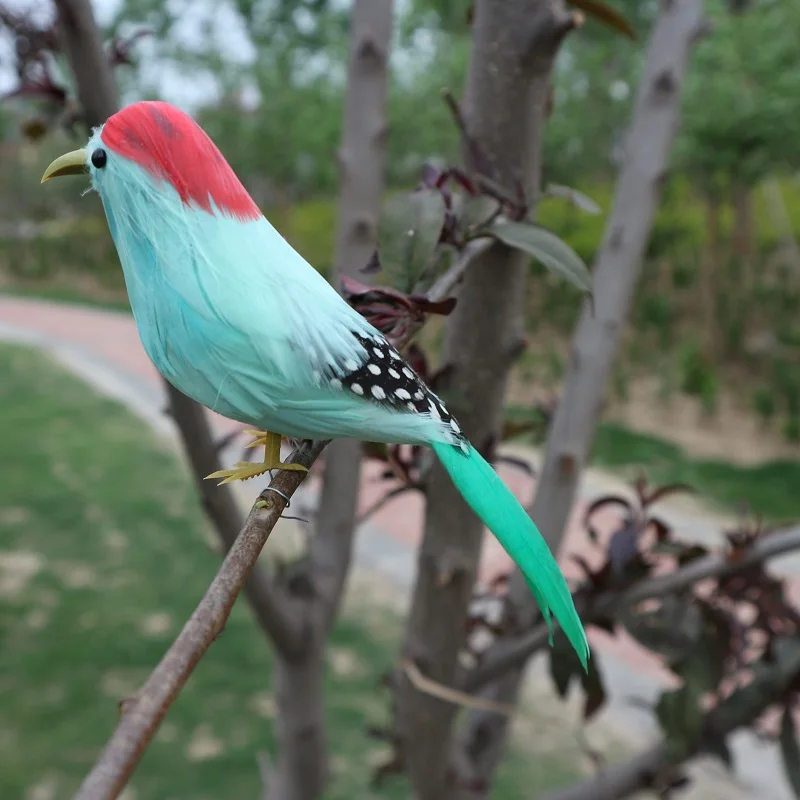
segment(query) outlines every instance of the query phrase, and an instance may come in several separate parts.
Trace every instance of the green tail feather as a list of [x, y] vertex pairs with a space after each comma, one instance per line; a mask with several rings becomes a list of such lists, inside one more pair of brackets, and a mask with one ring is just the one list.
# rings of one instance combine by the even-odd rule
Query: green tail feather
[[552, 632], [551, 610], [587, 670], [589, 648], [583, 626], [575, 608], [569, 588], [549, 548], [531, 518], [494, 470], [471, 445], [468, 456], [451, 444], [433, 443], [432, 448], [468, 504], [494, 535], [521, 570]]

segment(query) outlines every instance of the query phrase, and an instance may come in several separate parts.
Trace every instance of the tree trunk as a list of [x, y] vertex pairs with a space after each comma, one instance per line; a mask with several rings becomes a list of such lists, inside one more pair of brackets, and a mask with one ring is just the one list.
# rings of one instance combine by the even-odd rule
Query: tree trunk
[[[528, 0], [478, 0], [474, 3], [472, 52], [466, 82], [462, 113], [468, 130], [491, 160], [495, 179], [509, 188], [522, 178], [530, 198], [537, 198], [541, 140], [551, 67], [561, 41], [576, 21], [557, 0], [533, 3]], [[443, 361], [452, 367], [452, 390], [451, 409], [474, 445], [483, 451], [500, 424], [507, 377], [521, 340], [523, 296], [529, 258], [496, 243], [474, 261], [466, 273], [455, 312], [448, 321]], [[452, 683], [464, 634], [467, 606], [472, 594], [484, 526], [469, 509], [442, 468], [437, 463], [429, 480], [424, 538], [419, 551], [416, 583], [403, 646], [403, 656], [413, 662], [425, 676], [443, 684]], [[419, 800], [443, 800], [454, 791], [449, 765], [454, 707], [417, 691], [404, 674], [397, 673], [394, 690], [395, 742]], [[477, 169], [468, 150], [464, 147], [467, 168]]]
[[752, 191], [750, 187], [737, 181], [732, 185], [732, 197], [734, 214], [732, 243], [734, 252], [738, 258], [746, 262], [753, 258], [753, 222]]
[[718, 284], [720, 254], [721, 250], [720, 221], [720, 207], [719, 198], [716, 192], [710, 191], [705, 194], [706, 208], [706, 243], [701, 264], [700, 289], [698, 295], [701, 304], [698, 310], [698, 319], [706, 319], [705, 332], [706, 341], [704, 343], [707, 356], [713, 359], [720, 350], [719, 323], [717, 309], [717, 297], [716, 292]]
[[[280, 755], [275, 776], [269, 782], [268, 796], [274, 800], [311, 800], [322, 795], [329, 773], [323, 700], [324, 656], [326, 639], [337, 613], [350, 565], [360, 477], [361, 445], [357, 440], [337, 440], [328, 445], [320, 504], [315, 516], [316, 534], [312, 540], [311, 564], [315, 595], [309, 603], [308, 645], [299, 658], [279, 658], [276, 667], [276, 694], [280, 740]], [[336, 276], [357, 274], [367, 264], [375, 248], [379, 209], [384, 183], [388, 65], [393, 9], [392, 0], [356, 0], [351, 13], [350, 53], [340, 155], [341, 182], [334, 262]]]
[[[660, 11], [649, 42], [644, 73], [639, 89], [627, 140], [625, 160], [617, 181], [614, 203], [594, 269], [594, 312], [586, 302], [576, 331], [562, 395], [549, 431], [546, 453], [531, 514], [552, 550], [557, 552], [574, 500], [578, 481], [587, 460], [595, 432], [650, 231], [679, 118], [681, 91], [692, 43], [702, 31], [701, 0], [662, 0]], [[462, 740], [462, 751], [473, 763], [471, 778], [490, 781], [503, 747], [508, 727], [508, 718], [476, 712], [470, 715]], [[515, 570], [510, 594], [524, 628], [534, 621], [539, 612], [519, 570]], [[515, 701], [523, 671], [518, 670], [485, 689], [483, 695], [507, 703]], [[491, 659], [491, 649], [484, 658]]]
[[733, 222], [732, 248], [733, 252], [735, 273], [729, 277], [732, 284], [731, 288], [737, 301], [750, 295], [754, 285], [753, 275], [754, 263], [753, 208], [753, 195], [750, 187], [739, 181], [734, 181], [732, 188]]

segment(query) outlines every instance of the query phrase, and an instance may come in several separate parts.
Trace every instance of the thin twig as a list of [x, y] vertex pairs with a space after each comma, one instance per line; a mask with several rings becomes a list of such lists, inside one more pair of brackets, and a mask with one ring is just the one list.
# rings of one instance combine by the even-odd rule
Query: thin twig
[[373, 515], [392, 500], [404, 492], [421, 488], [418, 484], [404, 484], [391, 490], [383, 495], [355, 519], [354, 528], [357, 529]]
[[440, 300], [449, 296], [461, 280], [473, 261], [487, 251], [494, 241], [488, 237], [471, 240], [459, 253], [452, 265], [435, 282], [427, 294], [430, 300]]
[[[727, 577], [786, 553], [800, 548], [800, 527], [793, 527], [784, 531], [776, 532], [757, 540], [750, 549], [737, 560], [729, 560], [727, 553], [710, 555], [696, 560], [673, 572], [653, 578], [644, 579], [623, 592], [608, 592], [593, 598], [587, 608], [581, 609], [584, 622], [590, 625], [594, 619], [607, 616], [619, 608], [627, 608], [646, 599], [677, 593], [705, 579]], [[547, 645], [550, 634], [546, 625], [541, 624], [528, 633], [511, 640], [501, 640], [489, 650], [480, 665], [465, 675], [460, 688], [468, 692], [474, 692], [510, 670], [521, 666], [531, 655]]]
[[[232, 607], [263, 547], [286, 505], [278, 491], [290, 499], [308, 473], [297, 471], [280, 471], [267, 489], [262, 492], [204, 596], [178, 636], [144, 685], [125, 709], [120, 721], [98, 760], [75, 796], [75, 800], [112, 800], [119, 796], [156, 732], [167, 711], [176, 698], [199, 661], [222, 630], [230, 614]], [[292, 454], [291, 461], [310, 468], [328, 442], [307, 442]]]
[[400, 666], [414, 687], [420, 692], [452, 704], [473, 709], [494, 712], [508, 716], [515, 712], [514, 706], [496, 702], [483, 698], [470, 695], [437, 682], [423, 675], [414, 663], [406, 659], [401, 662]]

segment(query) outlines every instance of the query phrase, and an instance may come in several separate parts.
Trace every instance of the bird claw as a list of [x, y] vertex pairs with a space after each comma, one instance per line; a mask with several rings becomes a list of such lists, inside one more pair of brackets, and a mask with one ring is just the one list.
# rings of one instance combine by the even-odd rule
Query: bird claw
[[240, 461], [235, 464], [233, 468], [219, 470], [207, 476], [206, 479], [223, 478], [218, 485], [233, 482], [239, 480], [244, 481], [267, 473], [273, 470], [308, 471], [306, 467], [300, 464], [278, 462], [274, 464], [267, 464], [263, 462], [256, 463]]
[[263, 462], [254, 463], [246, 461], [237, 462], [234, 467], [217, 471], [207, 476], [206, 479], [223, 478], [218, 485], [240, 480], [248, 480], [274, 470], [308, 471], [306, 467], [300, 464], [284, 463], [280, 461], [280, 449], [281, 439], [280, 435], [269, 432], [256, 430], [248, 430], [243, 432], [256, 438], [246, 447], [265, 446], [265, 457]]

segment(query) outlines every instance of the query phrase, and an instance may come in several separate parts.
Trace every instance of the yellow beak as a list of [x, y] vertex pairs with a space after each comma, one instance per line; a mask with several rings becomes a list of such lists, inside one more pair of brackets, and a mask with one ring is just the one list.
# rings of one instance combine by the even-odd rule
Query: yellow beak
[[46, 169], [41, 180], [41, 184], [52, 178], [67, 175], [71, 175], [82, 174], [88, 172], [88, 162], [87, 152], [83, 149], [79, 149], [63, 155], [55, 159]]

